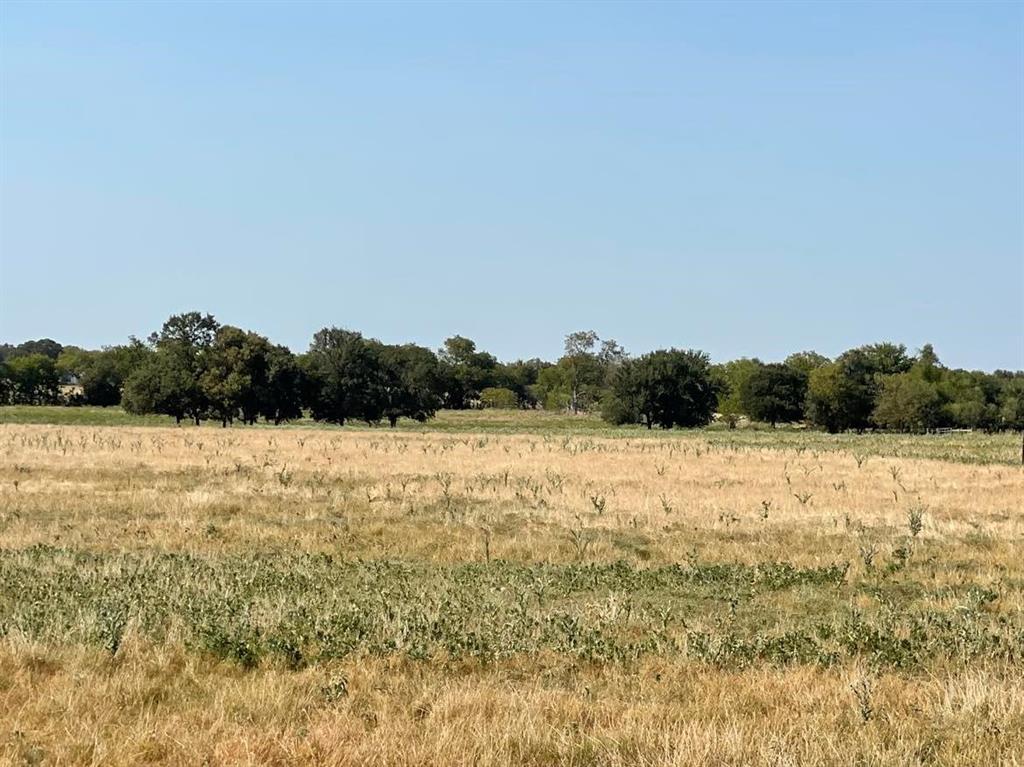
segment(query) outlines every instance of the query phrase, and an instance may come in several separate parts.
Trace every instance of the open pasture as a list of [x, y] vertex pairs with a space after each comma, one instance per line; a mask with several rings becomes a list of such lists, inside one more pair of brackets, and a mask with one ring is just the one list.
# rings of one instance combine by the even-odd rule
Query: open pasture
[[0, 424], [0, 756], [13, 763], [96, 764], [178, 763], [369, 764], [1014, 764], [1024, 760], [1024, 479], [1011, 436], [830, 436], [808, 432], [654, 432], [549, 428], [538, 421], [451, 424], [441, 418], [441, 430], [162, 427]]

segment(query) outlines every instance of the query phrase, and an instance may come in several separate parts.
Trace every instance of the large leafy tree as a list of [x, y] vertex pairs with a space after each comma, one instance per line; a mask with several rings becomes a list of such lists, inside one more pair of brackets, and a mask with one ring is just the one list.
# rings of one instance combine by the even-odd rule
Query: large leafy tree
[[627, 358], [625, 350], [613, 339], [601, 340], [596, 332], [588, 330], [571, 333], [565, 339], [564, 354], [555, 365], [539, 371], [535, 388], [538, 399], [549, 409], [566, 409], [574, 413], [593, 410], [600, 405], [610, 391], [615, 372]]
[[744, 410], [749, 417], [755, 420], [771, 423], [773, 427], [780, 422], [791, 422], [800, 420], [803, 414], [807, 388], [807, 375], [797, 369], [784, 364], [773, 363], [759, 366], [744, 381], [739, 395]]
[[745, 408], [742, 399], [742, 393], [748, 379], [764, 365], [759, 359], [740, 358], [714, 367], [714, 372], [719, 382], [719, 386], [721, 391], [718, 404], [718, 412], [729, 422], [730, 426], [734, 426], [738, 418], [744, 414], [752, 418]]
[[808, 385], [807, 414], [812, 422], [832, 432], [850, 429], [862, 431], [872, 425], [872, 418], [883, 377], [908, 372], [914, 361], [907, 355], [905, 346], [889, 343], [879, 343], [845, 351], [834, 363], [817, 368], [811, 372]]
[[19, 357], [39, 354], [47, 357], [56, 362], [63, 348], [61, 344], [49, 338], [34, 340], [29, 340], [14, 346], [7, 344], [0, 345], [0, 356], [7, 361]]
[[[864, 365], [870, 370], [872, 375], [878, 376], [893, 375], [908, 372], [914, 363], [914, 359], [908, 355], [906, 345], [887, 342], [883, 342], [860, 347], [851, 351], [864, 357]], [[926, 349], [931, 350], [930, 344]]]
[[270, 344], [264, 338], [232, 326], [222, 326], [217, 331], [209, 350], [200, 383], [211, 417], [220, 420], [224, 427], [240, 415], [245, 423], [253, 423], [259, 414], [260, 393], [266, 382], [268, 365], [265, 353]]
[[122, 376], [126, 378], [136, 369], [146, 362], [152, 354], [152, 348], [146, 343], [131, 335], [127, 344], [111, 346], [106, 349], [113, 357]]
[[83, 349], [75, 346], [64, 346], [55, 361], [58, 372], [62, 377], [80, 377], [94, 362], [100, 352]]
[[443, 381], [438, 359], [430, 350], [413, 344], [399, 345], [384, 345], [376, 344], [377, 360], [381, 368], [381, 380], [380, 393], [382, 400], [381, 414], [388, 420], [391, 427], [395, 427], [399, 418], [406, 417], [422, 422], [432, 417], [441, 404], [443, 391]]
[[81, 380], [87, 404], [112, 405], [120, 402], [125, 384], [131, 375], [148, 361], [154, 353], [152, 348], [135, 337], [130, 337], [127, 344], [105, 347], [94, 360], [94, 364], [82, 374]]
[[206, 417], [209, 403], [201, 381], [210, 359], [210, 351], [213, 345], [219, 325], [213, 316], [193, 311], [170, 317], [164, 324], [155, 341], [158, 356], [165, 357], [164, 367], [174, 371], [167, 382], [172, 396], [183, 404], [184, 412], [197, 424]]
[[302, 416], [303, 371], [287, 347], [272, 345], [265, 336], [227, 326], [219, 329], [210, 351], [207, 367], [202, 378], [202, 384], [212, 414], [225, 425], [239, 416], [245, 424], [253, 424], [261, 415], [276, 424]]
[[376, 347], [359, 333], [338, 328], [326, 328], [316, 333], [308, 353], [304, 357], [305, 370], [308, 377], [308, 397], [313, 419], [340, 424], [350, 419], [363, 420], [372, 423], [382, 419], [384, 406], [382, 391], [385, 382]]
[[160, 331], [151, 335], [150, 340], [159, 348], [171, 348], [176, 346], [188, 350], [194, 354], [209, 349], [213, 342], [220, 326], [212, 314], [203, 314], [196, 311], [193, 311], [171, 316], [163, 325]]
[[605, 414], [606, 418], [618, 423], [639, 422], [650, 428], [657, 425], [663, 428], [701, 426], [710, 422], [716, 407], [719, 388], [718, 379], [713, 375], [708, 356], [700, 351], [668, 349], [656, 351], [625, 362], [619, 368]]
[[533, 388], [534, 395], [541, 406], [549, 410], [566, 410], [570, 409], [571, 391], [571, 386], [566, 368], [558, 363], [547, 367], [539, 371], [536, 383]]
[[438, 355], [441, 365], [440, 371], [444, 382], [444, 406], [451, 409], [465, 409], [477, 405], [481, 390], [495, 385], [498, 372], [498, 361], [493, 355], [477, 350], [475, 342], [470, 339], [457, 335], [446, 339]]
[[951, 398], [948, 387], [942, 385], [946, 372], [930, 344], [926, 344], [908, 369], [899, 373], [881, 375], [878, 380], [879, 385], [872, 420], [883, 428], [905, 431], [923, 431], [947, 424], [952, 420], [949, 406]]
[[286, 346], [274, 345], [267, 350], [267, 377], [265, 387], [261, 394], [259, 408], [260, 415], [276, 424], [302, 417], [303, 413], [302, 409], [303, 395], [306, 389], [303, 370], [298, 360]]
[[194, 415], [195, 400], [190, 396], [195, 382], [191, 373], [177, 362], [170, 354], [156, 351], [127, 379], [122, 395], [122, 406], [127, 412], [137, 414], [159, 413], [172, 416], [179, 424], [186, 416], [193, 417], [197, 425], [203, 414]]
[[883, 377], [873, 417], [874, 422], [884, 428], [902, 431], [922, 431], [937, 427], [943, 423], [947, 401], [939, 387], [933, 382], [911, 372]]
[[805, 377], [809, 377], [811, 372], [832, 362], [829, 358], [814, 351], [804, 351], [791, 354], [784, 360], [784, 364], [803, 373]]
[[9, 382], [5, 388], [9, 388], [11, 400], [16, 404], [42, 405], [58, 403], [59, 399], [59, 385], [60, 377], [54, 358], [41, 353], [18, 354], [5, 361], [6, 373]]
[[938, 384], [948, 401], [945, 408], [950, 425], [960, 428], [977, 428], [991, 431], [1000, 428], [1001, 424], [1000, 410], [1001, 406], [1000, 400], [1003, 390], [998, 376], [978, 371], [954, 370], [947, 370]]
[[851, 386], [844, 374], [842, 366], [838, 361], [813, 370], [809, 376], [807, 399], [807, 415], [810, 421], [832, 433], [836, 433], [848, 426], [847, 402], [852, 400]]
[[82, 387], [84, 400], [87, 404], [105, 407], [114, 406], [120, 403], [124, 381], [124, 377], [118, 365], [115, 357], [109, 351], [101, 351], [96, 353], [90, 364], [85, 368], [79, 376], [79, 382]]
[[597, 333], [592, 330], [572, 332], [565, 338], [564, 353], [558, 364], [564, 368], [569, 397], [568, 406], [570, 411], [576, 413], [589, 406], [591, 397], [584, 395], [584, 389], [601, 384], [603, 377], [601, 367], [594, 350], [599, 339]]
[[209, 403], [202, 381], [210, 361], [210, 353], [219, 325], [212, 315], [194, 312], [171, 316], [159, 332], [151, 335], [149, 341], [155, 352], [141, 362], [125, 384], [123, 403], [127, 411], [143, 413], [156, 412], [174, 416], [180, 422], [186, 415], [197, 424], [208, 415]]

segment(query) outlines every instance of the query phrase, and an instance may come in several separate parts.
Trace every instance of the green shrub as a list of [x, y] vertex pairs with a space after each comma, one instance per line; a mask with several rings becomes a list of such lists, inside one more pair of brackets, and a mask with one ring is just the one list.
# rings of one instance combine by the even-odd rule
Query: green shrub
[[499, 387], [489, 387], [483, 389], [480, 394], [480, 403], [483, 408], [506, 409], [516, 409], [519, 405], [519, 400], [515, 393], [510, 389]]

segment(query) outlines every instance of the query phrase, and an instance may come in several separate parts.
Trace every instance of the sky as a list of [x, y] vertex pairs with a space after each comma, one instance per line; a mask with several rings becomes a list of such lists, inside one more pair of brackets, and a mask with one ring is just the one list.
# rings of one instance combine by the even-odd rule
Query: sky
[[48, 337], [92, 348], [148, 335], [172, 313], [197, 309], [302, 351], [321, 326], [347, 327], [387, 342], [415, 342], [435, 348], [456, 332], [503, 359], [559, 356], [566, 333], [591, 328], [636, 354], [671, 346], [706, 350], [716, 362], [748, 355], [775, 361], [804, 348], [831, 355], [861, 344], [893, 339], [915, 349], [930, 341], [946, 365], [981, 369], [1024, 368], [1024, 5], [1013, 3], [373, 3], [0, 3], [0, 341]]

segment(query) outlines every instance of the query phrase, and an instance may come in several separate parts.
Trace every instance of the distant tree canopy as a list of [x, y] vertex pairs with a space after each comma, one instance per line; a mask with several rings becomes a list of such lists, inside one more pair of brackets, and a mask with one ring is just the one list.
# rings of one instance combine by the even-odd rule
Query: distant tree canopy
[[357, 332], [329, 327], [317, 333], [308, 353], [302, 358], [307, 383], [308, 401], [313, 419], [342, 424], [347, 420], [357, 420], [372, 424], [386, 419], [392, 427], [403, 417], [423, 421], [433, 416], [443, 399], [445, 381], [438, 358], [429, 349], [411, 344], [395, 346], [365, 339]]
[[750, 416], [745, 407], [742, 397], [742, 393], [749, 378], [764, 365], [759, 359], [741, 358], [715, 366], [714, 372], [719, 383], [720, 394], [719, 398], [718, 411], [732, 427], [740, 416]]
[[1007, 380], [1000, 413], [1001, 422], [1006, 428], [1024, 431], [1024, 377], [1018, 375], [1014, 378]]
[[809, 377], [813, 371], [830, 363], [832, 361], [825, 356], [812, 351], [804, 351], [791, 354], [785, 359], [783, 364], [802, 373], [805, 377]]
[[943, 372], [930, 345], [921, 350], [917, 360], [901, 373], [880, 374], [878, 381], [878, 390], [872, 417], [873, 422], [881, 427], [903, 431], [921, 431], [938, 427], [951, 420], [948, 406], [952, 400], [946, 387], [941, 386]]
[[477, 351], [475, 341], [456, 335], [446, 340], [439, 354], [444, 385], [443, 406], [453, 409], [464, 409], [475, 406], [478, 401], [482, 390], [496, 384], [498, 361], [492, 354]]
[[712, 371], [708, 356], [699, 351], [670, 349], [656, 351], [622, 363], [617, 370], [607, 405], [603, 412], [605, 418], [615, 424], [640, 423], [650, 428], [656, 425], [662, 428], [703, 426], [711, 421], [715, 411], [720, 386]]
[[[528, 360], [518, 360], [510, 363], [500, 364], [497, 373], [494, 383], [496, 387], [512, 391], [516, 399], [514, 407], [523, 408], [533, 408], [538, 407], [540, 394], [538, 384], [540, 377], [546, 369], [553, 367], [552, 363], [535, 358]], [[481, 402], [485, 407], [490, 406], [483, 402], [483, 390], [481, 396]]]
[[8, 392], [11, 403], [35, 405], [55, 403], [58, 399], [60, 379], [54, 358], [41, 353], [19, 354], [3, 362], [2, 373], [6, 379], [3, 389]]
[[19, 357], [37, 354], [44, 356], [56, 361], [64, 347], [60, 343], [48, 338], [26, 341], [18, 345], [0, 344], [0, 360], [11, 360]]
[[746, 377], [741, 386], [739, 396], [744, 412], [752, 419], [769, 423], [773, 426], [780, 422], [794, 422], [802, 419], [808, 384], [808, 375], [801, 370], [786, 364], [768, 364], [759, 366]]
[[209, 387], [205, 386], [203, 379], [212, 363], [211, 352], [219, 326], [212, 315], [191, 312], [170, 317], [159, 332], [150, 335], [150, 343], [155, 353], [126, 381], [122, 403], [127, 411], [138, 413], [161, 413], [173, 416], [178, 422], [187, 417], [198, 423], [208, 416], [211, 405]]
[[392, 428], [396, 426], [398, 419], [403, 417], [422, 422], [432, 417], [441, 405], [444, 381], [439, 360], [429, 349], [412, 344], [398, 345], [384, 345], [374, 341], [378, 364], [382, 371], [382, 414]]
[[81, 390], [64, 396], [71, 404], [86, 404], [106, 407], [120, 404], [125, 381], [134, 370], [141, 366], [151, 351], [148, 346], [132, 337], [127, 345], [107, 347], [94, 351], [68, 346], [63, 347], [56, 364], [62, 383], [72, 388], [77, 385]]
[[384, 407], [374, 395], [374, 390], [381, 385], [381, 374], [375, 353], [370, 344], [359, 333], [337, 328], [325, 328], [315, 335], [309, 351], [302, 360], [308, 383], [308, 401], [313, 419], [342, 425], [348, 420], [361, 420], [371, 423], [381, 419]]
[[883, 377], [906, 373], [913, 364], [903, 345], [884, 343], [856, 348], [843, 353], [835, 362], [817, 368], [809, 375], [807, 413], [812, 422], [832, 432], [850, 429], [861, 431], [872, 426], [872, 416]]
[[546, 409], [565, 410], [575, 413], [599, 410], [604, 399], [610, 394], [615, 371], [628, 358], [625, 350], [613, 339], [602, 340], [596, 332], [590, 330], [571, 333], [565, 339], [563, 356], [554, 364], [545, 367], [538, 372], [535, 388], [536, 398]]
[[38, 339], [24, 342], [18, 345], [0, 344], [0, 403], [40, 405], [45, 404], [54, 404], [60, 401], [60, 384], [61, 372], [56, 363], [63, 349], [62, 345], [51, 339]]
[[718, 417], [733, 426], [742, 418], [774, 425], [800, 421], [832, 432], [873, 429], [920, 431], [946, 427], [991, 430], [1024, 429], [1024, 372], [955, 370], [944, 367], [930, 344], [911, 355], [903, 344], [879, 343], [850, 349], [833, 360], [812, 351], [797, 352], [778, 364], [743, 358], [712, 366], [704, 352], [667, 349], [631, 358], [619, 344], [590, 330], [573, 332], [564, 338], [564, 353], [555, 363], [534, 359], [503, 363], [465, 336], [450, 336], [437, 352], [414, 344], [388, 344], [339, 327], [317, 331], [306, 353], [298, 355], [256, 333], [220, 323], [210, 314], [188, 312], [172, 316], [144, 342], [131, 336], [126, 344], [89, 350], [44, 339], [0, 345], [0, 404], [121, 406], [131, 413], [160, 413], [182, 420], [255, 423], [259, 418], [277, 424], [304, 416], [339, 424], [354, 421], [395, 426], [401, 418], [425, 421], [442, 408], [543, 408], [573, 413], [598, 412], [609, 422], [663, 428], [701, 426]]

